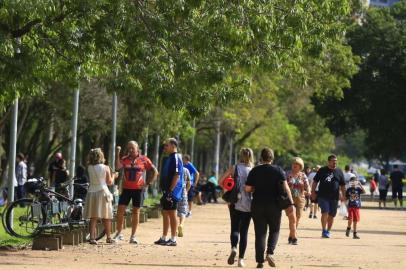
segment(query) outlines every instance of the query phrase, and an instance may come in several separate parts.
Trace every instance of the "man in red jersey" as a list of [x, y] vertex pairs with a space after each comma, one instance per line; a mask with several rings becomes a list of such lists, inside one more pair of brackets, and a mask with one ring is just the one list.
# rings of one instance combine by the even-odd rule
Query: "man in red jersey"
[[[158, 172], [157, 170], [150, 160], [146, 156], [140, 155], [138, 143], [134, 141], [129, 141], [127, 145], [127, 155], [120, 158], [120, 153], [121, 147], [117, 145], [116, 152], [116, 170], [124, 168], [124, 179], [122, 188], [122, 192], [119, 199], [117, 215], [117, 232], [114, 238], [117, 240], [123, 240], [123, 237], [121, 233], [123, 225], [125, 211], [131, 199], [133, 205], [132, 216], [132, 230], [129, 243], [138, 244], [135, 234], [139, 223], [139, 216], [142, 199], [143, 190], [156, 179]], [[143, 179], [143, 175], [144, 171], [150, 171], [153, 173], [147, 173], [148, 176], [146, 180]]]

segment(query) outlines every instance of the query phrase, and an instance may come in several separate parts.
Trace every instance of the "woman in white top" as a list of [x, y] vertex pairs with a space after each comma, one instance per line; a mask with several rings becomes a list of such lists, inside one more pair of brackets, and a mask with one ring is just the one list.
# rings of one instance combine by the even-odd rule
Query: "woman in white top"
[[86, 198], [84, 213], [84, 217], [90, 220], [90, 244], [97, 244], [95, 239], [96, 235], [96, 224], [98, 219], [102, 219], [107, 237], [106, 243], [114, 243], [114, 241], [111, 237], [111, 221], [113, 217], [112, 204], [113, 197], [107, 186], [113, 184], [113, 178], [109, 167], [103, 164], [105, 161], [103, 151], [99, 148], [95, 149], [91, 149], [88, 158], [89, 165], [88, 166], [89, 181], [90, 183]]
[[231, 166], [222, 176], [219, 183], [222, 187], [225, 179], [231, 175], [238, 184], [239, 190], [238, 201], [234, 204], [228, 204], [230, 215], [231, 231], [230, 236], [231, 248], [231, 252], [228, 259], [228, 264], [234, 264], [237, 251], [237, 246], [239, 241], [239, 252], [238, 267], [244, 267], [244, 257], [247, 245], [248, 231], [251, 219], [251, 199], [252, 201], [251, 193], [247, 193], [245, 190], [245, 185], [249, 173], [254, 165], [253, 151], [249, 148], [241, 148], [240, 153], [239, 162], [235, 166]]

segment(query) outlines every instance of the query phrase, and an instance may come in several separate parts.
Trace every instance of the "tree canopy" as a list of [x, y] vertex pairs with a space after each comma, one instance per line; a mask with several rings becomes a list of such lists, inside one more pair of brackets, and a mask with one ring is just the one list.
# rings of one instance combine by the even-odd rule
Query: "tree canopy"
[[406, 83], [406, 1], [401, 1], [390, 8], [380, 9], [371, 8], [366, 14], [361, 25], [356, 25], [347, 33], [348, 41], [354, 53], [360, 57], [360, 69], [351, 82], [351, 87], [344, 90], [344, 98], [339, 100], [331, 96], [316, 100], [318, 110], [327, 120], [328, 125], [333, 132], [338, 135], [346, 134], [350, 136], [354, 133], [359, 138], [359, 129], [361, 129], [365, 142], [365, 155], [374, 158], [379, 158], [386, 161], [392, 158], [399, 158], [406, 154], [406, 143], [404, 139], [406, 135], [406, 112], [405, 108], [406, 92], [404, 88]]

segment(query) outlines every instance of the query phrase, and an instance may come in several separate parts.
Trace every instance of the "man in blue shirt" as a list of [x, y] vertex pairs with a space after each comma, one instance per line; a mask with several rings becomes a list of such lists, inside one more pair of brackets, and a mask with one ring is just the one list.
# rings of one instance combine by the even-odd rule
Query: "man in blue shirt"
[[[177, 244], [176, 240], [177, 220], [176, 213], [177, 203], [182, 197], [183, 173], [183, 164], [181, 155], [177, 153], [178, 141], [172, 137], [166, 140], [163, 151], [169, 155], [164, 164], [161, 173], [160, 186], [163, 193], [161, 200], [163, 219], [163, 233], [160, 239], [154, 242], [156, 243], [154, 244], [170, 246], [176, 246]], [[171, 238], [167, 241], [167, 235], [170, 227], [171, 231]]]
[[198, 171], [195, 167], [191, 162], [191, 158], [188, 154], [183, 156], [183, 161], [184, 167], [188, 169], [190, 173], [191, 177], [191, 188], [189, 189], [188, 196], [188, 201], [189, 211], [186, 217], [190, 217], [192, 213], [192, 209], [193, 199], [195, 195], [195, 190], [197, 187], [200, 175]]

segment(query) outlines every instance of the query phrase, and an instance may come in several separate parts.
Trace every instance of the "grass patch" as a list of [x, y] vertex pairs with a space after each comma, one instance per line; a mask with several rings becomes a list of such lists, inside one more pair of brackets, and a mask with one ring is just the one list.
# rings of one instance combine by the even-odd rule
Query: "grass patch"
[[[0, 246], [4, 246], [8, 245], [15, 246], [24, 246], [33, 242], [32, 241], [31, 239], [23, 239], [12, 236], [7, 233], [4, 228], [0, 220]], [[3, 215], [3, 211], [4, 207], [0, 207], [0, 215]]]
[[148, 206], [148, 207], [153, 205], [161, 203], [160, 202], [161, 194], [157, 194], [159, 195], [155, 197], [150, 196], [144, 200], [144, 206]]

